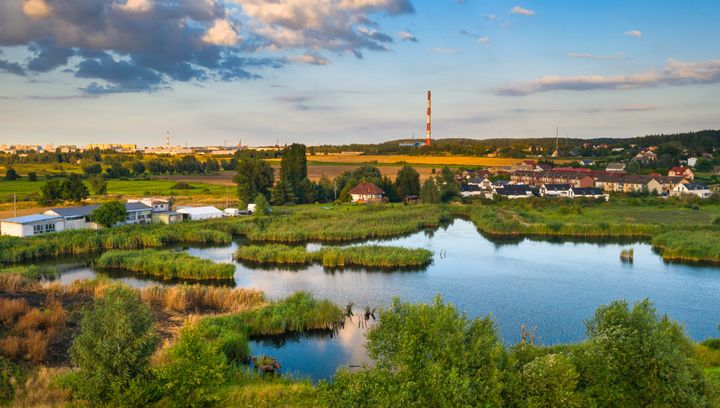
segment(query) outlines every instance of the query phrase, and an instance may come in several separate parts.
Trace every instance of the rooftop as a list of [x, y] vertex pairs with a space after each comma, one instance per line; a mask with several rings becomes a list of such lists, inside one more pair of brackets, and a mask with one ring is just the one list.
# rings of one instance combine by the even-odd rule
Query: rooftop
[[62, 218], [57, 216], [52, 215], [40, 214], [33, 214], [29, 215], [17, 217], [1, 220], [4, 222], [14, 223], [21, 224], [26, 224], [35, 222], [55, 220], [59, 220]]
[[381, 195], [385, 193], [383, 190], [376, 185], [372, 183], [360, 183], [349, 191], [349, 194], [368, 195]]

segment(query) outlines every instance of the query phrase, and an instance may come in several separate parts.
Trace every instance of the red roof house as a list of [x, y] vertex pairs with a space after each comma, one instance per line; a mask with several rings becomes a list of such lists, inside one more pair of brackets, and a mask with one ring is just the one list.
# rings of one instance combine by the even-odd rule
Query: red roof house
[[378, 203], [387, 201], [384, 191], [375, 184], [371, 183], [362, 182], [349, 191], [353, 203]]
[[673, 177], [683, 177], [689, 180], [693, 180], [694, 179], [694, 175], [691, 169], [687, 167], [677, 166], [672, 168], [668, 171], [668, 176]]

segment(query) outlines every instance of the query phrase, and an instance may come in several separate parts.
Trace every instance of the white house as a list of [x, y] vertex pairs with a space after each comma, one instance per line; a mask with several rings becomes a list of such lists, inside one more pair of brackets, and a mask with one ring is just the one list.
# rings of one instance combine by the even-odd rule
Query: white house
[[572, 197], [572, 192], [570, 184], [543, 184], [540, 188], [539, 192], [541, 196], [556, 197]]
[[671, 190], [670, 195], [672, 196], [691, 195], [695, 195], [701, 198], [708, 198], [712, 195], [712, 191], [708, 187], [703, 184], [699, 183], [679, 183]]
[[193, 207], [186, 206], [182, 207], [178, 207], [176, 211], [177, 212], [182, 214], [186, 214], [189, 220], [201, 220], [217, 218], [222, 218], [224, 215], [222, 211], [217, 208], [213, 206], [209, 206]]
[[531, 189], [525, 185], [512, 185], [508, 184], [501, 188], [495, 187], [492, 194], [497, 195], [511, 199], [528, 198], [533, 196]]
[[375, 184], [363, 182], [352, 188], [349, 192], [353, 203], [379, 203], [386, 202], [387, 200], [385, 192]]
[[130, 203], [135, 203], [139, 202], [151, 207], [153, 212], [165, 212], [172, 211], [172, 198], [156, 197], [150, 197], [152, 198], [132, 199], [128, 199], [127, 202]]
[[0, 233], [4, 235], [20, 237], [24, 237], [62, 231], [64, 228], [64, 223], [62, 217], [42, 214], [34, 214], [30, 215], [6, 219], [0, 221]]
[[480, 187], [480, 189], [485, 190], [491, 190], [493, 185], [492, 181], [491, 181], [487, 178], [474, 178], [469, 180], [467, 184], [470, 185], [475, 185]]
[[460, 190], [461, 196], [465, 197], [482, 196], [483, 192], [479, 185], [473, 184], [469, 184], [465, 185], [460, 185]]
[[126, 220], [123, 224], [148, 224], [152, 222], [152, 216], [153, 208], [141, 202], [129, 202], [124, 204], [127, 213]]
[[45, 215], [60, 217], [63, 219], [65, 230], [80, 229], [98, 229], [99, 225], [90, 220], [90, 216], [93, 211], [99, 207], [99, 205], [90, 205], [86, 206], [66, 207], [53, 208], [44, 212]]
[[595, 199], [603, 197], [607, 202], [609, 199], [609, 194], [605, 194], [601, 188], [591, 187], [585, 188], [571, 188], [571, 198], [591, 198]]
[[613, 173], [621, 173], [625, 171], [625, 167], [626, 167], [624, 163], [620, 163], [614, 162], [616, 163], [610, 163], [606, 168], [606, 172]]

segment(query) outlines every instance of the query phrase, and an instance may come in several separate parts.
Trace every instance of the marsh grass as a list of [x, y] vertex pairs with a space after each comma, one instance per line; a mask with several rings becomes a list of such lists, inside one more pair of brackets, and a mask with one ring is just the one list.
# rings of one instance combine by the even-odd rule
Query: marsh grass
[[150, 249], [142, 250], [114, 250], [103, 253], [95, 262], [95, 266], [108, 269], [122, 269], [147, 275], [157, 276], [167, 280], [179, 278], [193, 280], [232, 279], [235, 271], [235, 265], [224, 263], [216, 263], [210, 260], [198, 258], [183, 252], [162, 251]]
[[651, 241], [653, 248], [660, 252], [663, 259], [670, 261], [680, 261], [720, 263], [720, 228], [712, 227], [704, 228], [687, 228], [668, 231], [657, 235]]
[[308, 251], [302, 247], [279, 245], [256, 245], [240, 246], [235, 255], [236, 259], [241, 261], [268, 264], [290, 264], [294, 265], [319, 263], [326, 267], [339, 268], [347, 266], [357, 266], [383, 268], [395, 268], [420, 267], [425, 266], [432, 262], [433, 253], [425, 249], [410, 249], [402, 247], [388, 246], [377, 246], [373, 245], [346, 247], [325, 247], [315, 251]]

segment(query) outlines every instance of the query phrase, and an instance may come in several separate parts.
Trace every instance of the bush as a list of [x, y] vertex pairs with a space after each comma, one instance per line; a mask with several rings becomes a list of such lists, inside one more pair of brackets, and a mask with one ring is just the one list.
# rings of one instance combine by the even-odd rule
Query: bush
[[125, 221], [127, 216], [127, 212], [124, 204], [119, 201], [115, 200], [103, 204], [91, 212], [91, 220], [107, 228], [109, 228], [117, 224]]
[[186, 182], [177, 182], [170, 187], [170, 189], [175, 190], [189, 190], [197, 188], [193, 186]]
[[157, 372], [164, 392], [173, 402], [174, 406], [191, 407], [205, 407], [218, 400], [213, 392], [224, 383], [225, 374], [228, 367], [223, 353], [218, 350], [216, 346], [202, 338], [195, 327], [187, 326], [182, 331], [178, 341], [169, 352], [169, 363], [158, 368]]
[[38, 177], [36, 172], [28, 172], [27, 177], [28, 177], [28, 181], [33, 182], [34, 182], [38, 181]]
[[80, 397], [94, 404], [108, 403], [122, 405], [125, 394], [135, 378], [146, 373], [149, 365], [149, 359], [156, 347], [157, 340], [152, 330], [153, 319], [149, 308], [140, 302], [135, 291], [120, 286], [112, 286], [105, 291], [104, 298], [97, 300], [92, 309], [85, 313], [80, 324], [80, 333], [75, 339], [70, 349], [71, 359], [79, 369], [72, 383], [75, 393]]

